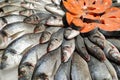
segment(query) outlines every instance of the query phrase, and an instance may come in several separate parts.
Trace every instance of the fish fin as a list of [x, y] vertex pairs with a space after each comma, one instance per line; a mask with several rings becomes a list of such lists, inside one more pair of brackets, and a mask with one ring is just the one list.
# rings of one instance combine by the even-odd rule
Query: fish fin
[[25, 49], [21, 54], [24, 54], [28, 51], [34, 46], [32, 45], [31, 45]]
[[10, 36], [11, 38], [12, 39], [13, 39], [23, 32], [25, 31], [20, 31]]

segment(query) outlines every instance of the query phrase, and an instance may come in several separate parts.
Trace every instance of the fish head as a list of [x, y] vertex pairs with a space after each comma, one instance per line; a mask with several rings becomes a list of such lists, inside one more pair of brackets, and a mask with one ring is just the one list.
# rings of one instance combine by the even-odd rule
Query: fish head
[[62, 40], [57, 38], [53, 38], [55, 39], [52, 39], [48, 45], [47, 51], [49, 52], [50, 51], [54, 50], [60, 46]]
[[38, 16], [36, 15], [31, 15], [31, 16], [24, 19], [25, 24], [26, 23], [37, 24], [38, 24], [40, 20]]
[[46, 22], [46, 25], [50, 25], [55, 23], [55, 21], [53, 21], [57, 18], [54, 16], [50, 16]]
[[43, 32], [46, 28], [44, 24], [39, 24], [35, 27], [34, 32], [34, 33], [38, 33]]
[[51, 35], [51, 33], [46, 31], [44, 32], [43, 32], [40, 39], [40, 43], [44, 43], [48, 41], [50, 39]]
[[34, 67], [31, 63], [27, 62], [23, 63], [23, 64], [19, 66], [19, 80], [25, 80], [23, 79], [27, 80], [30, 80], [33, 72], [34, 71]]
[[23, 10], [18, 12], [20, 13], [18, 14], [28, 16], [32, 15], [32, 11], [30, 10]]
[[44, 73], [41, 73], [35, 77], [35, 80], [49, 80], [48, 77], [49, 76]]
[[73, 52], [72, 49], [72, 47], [70, 46], [66, 46], [62, 47], [62, 60], [63, 62], [67, 62], [71, 56]]
[[1, 17], [0, 20], [0, 29], [1, 29], [7, 24], [7, 20], [5, 18]]
[[22, 57], [20, 56], [22, 55], [18, 55], [15, 50], [9, 49], [10, 50], [5, 50], [5, 52], [3, 54], [1, 62], [0, 68], [6, 70], [6, 69], [10, 69], [15, 67], [18, 66], [19, 63]]

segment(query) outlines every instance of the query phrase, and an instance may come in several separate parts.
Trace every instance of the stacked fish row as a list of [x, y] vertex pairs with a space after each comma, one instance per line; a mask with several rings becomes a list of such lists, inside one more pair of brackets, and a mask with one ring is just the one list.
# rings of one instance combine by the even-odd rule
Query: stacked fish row
[[[21, 80], [119, 80], [120, 76], [120, 48], [119, 44], [120, 42], [120, 38], [110, 37], [105, 37], [97, 28], [94, 33], [86, 36], [82, 34], [77, 30], [72, 28], [67, 25], [65, 20], [64, 19], [64, 15], [65, 13], [60, 6], [61, 4], [61, 0], [6, 0], [4, 3], [4, 0], [1, 0], [0, 16], [0, 50], [1, 48], [0, 57], [0, 69], [3, 70], [8, 70], [12, 68], [18, 67], [18, 79]], [[113, 5], [116, 4], [116, 0], [112, 0], [114, 1]]]

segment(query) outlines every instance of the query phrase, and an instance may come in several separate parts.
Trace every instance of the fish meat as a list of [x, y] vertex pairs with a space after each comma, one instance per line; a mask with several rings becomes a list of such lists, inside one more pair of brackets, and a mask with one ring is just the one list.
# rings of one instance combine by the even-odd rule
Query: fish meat
[[36, 65], [33, 73], [32, 80], [39, 80], [37, 79], [43, 80], [47, 80], [45, 79], [50, 80], [54, 80], [54, 76], [56, 73], [61, 63], [61, 48], [60, 47], [58, 48], [57, 49], [52, 51], [44, 56], [40, 59], [38, 61]]
[[70, 78], [71, 64], [71, 59], [69, 59], [68, 62], [64, 63], [61, 63], [60, 67], [58, 69], [55, 75], [54, 80], [72, 80]]
[[33, 71], [34, 71], [35, 66], [37, 62], [41, 57], [47, 53], [47, 49], [48, 43], [44, 43], [46, 44], [38, 44], [33, 47], [26, 53], [25, 52], [25, 56], [24, 54], [23, 56], [20, 63], [18, 68], [19, 80], [26, 79], [27, 80], [31, 80]]
[[63, 17], [65, 14], [65, 12], [59, 7], [55, 5], [51, 4], [47, 4], [46, 6], [45, 4], [45, 8], [47, 11], [52, 13]]
[[32, 47], [37, 44], [39, 43], [39, 39], [41, 35], [41, 33], [35, 33], [37, 34], [31, 33], [30, 34], [26, 34], [19, 38], [15, 40], [10, 44], [8, 46], [5, 50], [3, 54], [2, 59], [0, 66], [0, 69], [6, 70], [7, 68], [7, 70], [15, 67], [18, 66], [22, 57], [25, 53], [26, 52]]
[[76, 38], [75, 43], [76, 49], [78, 53], [84, 60], [89, 61], [90, 60], [90, 56], [86, 48], [83, 37], [80, 35], [79, 34]]
[[62, 60], [63, 62], [67, 62], [70, 58], [74, 52], [75, 50], [75, 39], [65, 40], [65, 38], [62, 44], [62, 48], [61, 46], [62, 50]]
[[120, 54], [118, 50], [113, 44], [106, 40], [106, 42], [105, 46], [103, 50], [107, 58], [115, 62], [116, 63], [120, 64]]
[[63, 27], [64, 25], [62, 17], [58, 16], [52, 16], [46, 20], [46, 25], [51, 26], [59, 27]]
[[48, 27], [42, 34], [40, 38], [40, 43], [44, 43], [49, 41], [52, 35], [53, 34], [59, 30], [60, 29], [62, 28], [60, 27]]
[[106, 60], [106, 56], [104, 52], [100, 47], [93, 43], [87, 38], [84, 38], [84, 40], [86, 47], [90, 54], [91, 54], [101, 61], [102, 61]]
[[113, 79], [110, 73], [109, 72], [109, 71], [106, 66], [103, 62], [101, 62], [92, 56], [91, 55], [90, 60], [88, 63], [89, 68], [92, 79], [93, 80], [115, 80], [117, 79]]
[[64, 32], [64, 28], [62, 28], [56, 32], [51, 36], [48, 46], [47, 50], [48, 52], [56, 49], [63, 43], [63, 39], [64, 37], [63, 36]]
[[5, 17], [0, 17], [0, 30], [6, 25], [12, 23], [19, 22], [23, 22], [23, 20], [27, 17], [18, 15], [12, 14], [11, 15], [3, 16]]
[[92, 80], [91, 77], [87, 63], [80, 55], [79, 56], [77, 52], [74, 52], [73, 59], [72, 57], [71, 70], [71, 76], [72, 80]]
[[71, 39], [79, 35], [80, 33], [80, 32], [69, 27], [70, 28], [65, 29], [64, 36], [66, 39]]
[[52, 14], [44, 13], [36, 13], [38, 14], [34, 14], [24, 19], [25, 24], [26, 23], [37, 24], [41, 21], [48, 19], [51, 15]]
[[0, 45], [0, 49], [3, 49], [7, 47], [11, 42], [25, 34], [29, 33], [33, 33], [34, 31], [35, 25], [25, 23], [21, 22], [17, 22], [15, 23], [9, 24], [4, 27], [1, 31], [0, 34], [0, 41], [1, 39]]

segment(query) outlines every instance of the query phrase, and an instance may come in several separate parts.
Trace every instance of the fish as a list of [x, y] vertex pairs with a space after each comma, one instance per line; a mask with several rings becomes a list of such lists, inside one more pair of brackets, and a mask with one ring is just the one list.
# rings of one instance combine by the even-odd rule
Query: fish
[[18, 14], [23, 15], [28, 17], [34, 14], [40, 13], [42, 11], [38, 10], [30, 9], [26, 9], [18, 12], [20, 13]]
[[69, 27], [70, 28], [66, 28], [64, 33], [64, 37], [67, 39], [71, 39], [74, 38], [80, 34], [80, 32]]
[[3, 52], [4, 54], [4, 49], [2, 50], [0, 50], [0, 61], [1, 63]]
[[108, 59], [106, 59], [103, 63], [105, 64], [112, 78], [112, 80], [118, 80], [117, 74], [114, 68]]
[[63, 17], [65, 14], [65, 13], [60, 7], [56, 6], [53, 4], [47, 4], [46, 3], [45, 8], [47, 11], [53, 13], [51, 14], [55, 14]]
[[28, 49], [27, 53], [24, 54], [18, 67], [19, 80], [26, 79], [27, 80], [31, 80], [33, 71], [34, 71], [35, 66], [38, 60], [44, 55], [46, 55], [47, 51], [47, 49], [48, 43], [44, 43], [46, 44], [38, 44], [33, 47], [29, 50]]
[[88, 37], [90, 40], [92, 42], [96, 44], [103, 49], [105, 46], [104, 47], [105, 43], [105, 39], [106, 40], [103, 34], [98, 31], [96, 33], [91, 35]]
[[60, 27], [48, 27], [42, 34], [40, 38], [40, 43], [44, 43], [49, 41], [52, 35], [53, 34], [59, 30], [60, 29], [62, 28]]
[[93, 43], [87, 38], [84, 38], [84, 40], [86, 47], [90, 54], [91, 54], [101, 61], [102, 61], [106, 60], [106, 56], [104, 52], [100, 47]]
[[118, 50], [113, 44], [106, 40], [106, 42], [105, 46], [103, 50], [107, 58], [118, 64], [120, 64], [120, 54]]
[[46, 30], [47, 26], [43, 23], [38, 23], [34, 29], [34, 33], [38, 33], [43, 32]]
[[36, 24], [37, 24], [41, 21], [46, 20], [52, 15], [47, 13], [41, 12], [43, 13], [40, 13], [34, 14], [26, 18], [25, 18], [23, 22], [27, 23]]
[[22, 16], [14, 14], [10, 14], [12, 15], [7, 15], [3, 17], [0, 17], [0, 31], [5, 25], [17, 22], [23, 22], [23, 21], [26, 17], [27, 16]]
[[29, 33], [33, 33], [34, 32], [34, 28], [37, 26], [34, 25], [21, 22], [15, 22], [17, 23], [12, 23], [7, 25], [1, 30], [0, 35], [0, 42], [1, 40], [0, 45], [0, 49], [3, 49], [7, 47], [11, 42], [25, 34]]
[[78, 55], [77, 51], [76, 53], [75, 51], [72, 59], [71, 68], [71, 79], [74, 80], [92, 80], [91, 77], [89, 69], [86, 61], [79, 55]]
[[120, 45], [119, 47], [120, 41], [120, 39], [114, 38], [107, 38], [107, 41], [111, 42], [120, 52]]
[[84, 60], [89, 61], [90, 61], [90, 56], [85, 45], [83, 37], [80, 35], [78, 35], [75, 39], [75, 46], [78, 53]]
[[35, 33], [37, 34], [31, 33], [27, 34], [26, 34], [19, 38], [15, 40], [10, 44], [8, 46], [5, 50], [2, 56], [2, 60], [0, 65], [0, 69], [5, 70], [11, 69], [19, 65], [19, 64], [21, 60], [21, 59], [26, 52], [35, 45], [37, 45], [39, 43], [39, 39], [41, 35], [41, 33]]
[[64, 32], [64, 28], [62, 28], [56, 32], [52, 35], [48, 44], [47, 52], [48, 50], [48, 52], [56, 49], [60, 46], [61, 46], [61, 45], [63, 42], [64, 37], [63, 36]]
[[[89, 60], [88, 65], [92, 79], [93, 80], [114, 80], [109, 72], [109, 71], [106, 66], [103, 62], [101, 62], [94, 57], [92, 55], [90, 58], [90, 62]], [[116, 80], [116, 79], [115, 78], [115, 80]]]
[[58, 16], [52, 16], [46, 20], [46, 25], [51, 26], [59, 27], [63, 27], [64, 25], [62, 17]]
[[120, 7], [120, 2], [116, 3], [112, 3], [112, 7]]
[[115, 63], [111, 62], [117, 74], [118, 78], [120, 78], [120, 65], [118, 65]]
[[61, 2], [61, 0], [51, 0], [55, 5], [60, 6]]
[[62, 50], [61, 48], [62, 52], [62, 60], [63, 62], [67, 62], [73, 54], [75, 50], [75, 39], [65, 40], [65, 38], [62, 44]]
[[61, 63], [54, 77], [54, 80], [72, 80], [70, 78], [71, 64], [71, 59], [69, 59], [68, 62], [64, 63]]
[[56, 73], [61, 63], [61, 48], [60, 47], [58, 48], [57, 49], [52, 51], [48, 53], [42, 57], [40, 58], [42, 59], [39, 59], [36, 65], [33, 73], [32, 80], [39, 80], [37, 79], [43, 80], [47, 80], [45, 79], [50, 80], [54, 80], [54, 76]]
[[0, 8], [0, 17], [1, 15], [2, 14], [7, 14], [11, 12], [24, 10], [24, 8], [18, 6], [12, 5], [7, 5]]

